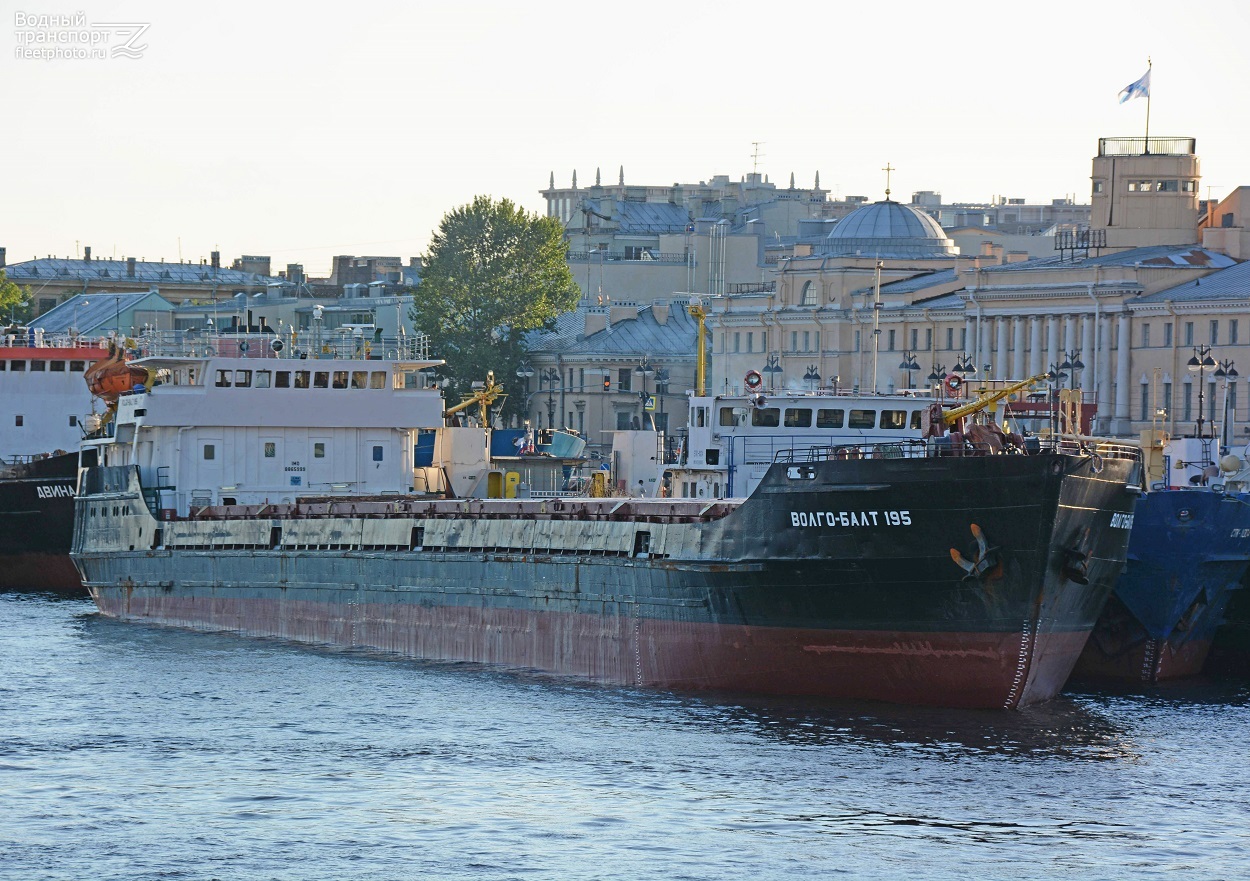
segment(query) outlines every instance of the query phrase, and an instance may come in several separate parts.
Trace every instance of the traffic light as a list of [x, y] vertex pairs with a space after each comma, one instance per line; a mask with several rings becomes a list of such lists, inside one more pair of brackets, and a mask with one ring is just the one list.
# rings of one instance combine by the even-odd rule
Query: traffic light
[[609, 375], [605, 374], [603, 378], [603, 392], [611, 392], [611, 380]]

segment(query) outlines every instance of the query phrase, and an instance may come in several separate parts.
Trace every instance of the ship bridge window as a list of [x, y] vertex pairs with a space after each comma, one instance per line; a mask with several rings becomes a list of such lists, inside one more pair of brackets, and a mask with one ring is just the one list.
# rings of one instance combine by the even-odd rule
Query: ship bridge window
[[69, 370], [72, 372], [85, 372], [85, 361], [69, 361]]
[[313, 445], [313, 454], [314, 458], [325, 458], [326, 452], [326, 444], [323, 442], [315, 442]]
[[66, 361], [51, 361], [48, 368], [53, 372], [66, 372]]
[[24, 416], [19, 414], [15, 416], [15, 427], [22, 427], [24, 423]]
[[10, 371], [26, 371], [26, 361], [22, 360], [12, 360], [10, 363]]
[[853, 429], [871, 429], [875, 427], [876, 421], [876, 410], [871, 410], [851, 409], [848, 421], [848, 428]]
[[914, 410], [911, 414], [911, 418], [910, 427], [913, 429], [920, 429], [922, 426], [922, 411], [918, 410]]
[[251, 387], [252, 381], [252, 371], [248, 370], [239, 370], [235, 372], [235, 385], [238, 387]]
[[217, 370], [216, 375], [215, 386], [220, 388], [232, 386], [231, 379], [232, 371], [224, 370]]
[[332, 378], [332, 387], [335, 389], [346, 389], [348, 386], [348, 371], [334, 371]]
[[255, 374], [255, 388], [270, 388], [272, 380], [272, 372], [268, 370], [258, 370]]
[[367, 387], [367, 381], [368, 375], [366, 371], [353, 371], [351, 375], [351, 389], [363, 389]]
[[695, 409], [695, 427], [707, 427], [709, 423], [709, 407], [699, 407]]
[[6, 360], [0, 359], [0, 372], [6, 371], [8, 362]]
[[784, 422], [785, 427], [810, 427], [812, 423], [812, 410], [804, 408], [786, 408]]
[[313, 388], [318, 389], [325, 389], [329, 387], [329, 371], [315, 371], [313, 377]]
[[374, 445], [372, 448], [372, 460], [375, 462], [383, 462], [384, 447], [380, 445]]
[[304, 370], [300, 370], [294, 372], [294, 387], [298, 389], [304, 389], [309, 388], [310, 382], [310, 371]]
[[291, 388], [291, 371], [277, 371], [274, 378], [274, 388]]
[[370, 382], [369, 387], [372, 389], [384, 389], [386, 386], [386, 375], [385, 371], [376, 371], [370, 373]]
[[720, 408], [719, 422], [719, 426], [730, 427], [738, 425], [745, 421], [746, 412], [744, 408], [725, 407]]
[[46, 362], [39, 360], [32, 360], [30, 366], [31, 372], [46, 372]]
[[751, 416], [751, 425], [757, 427], [778, 427], [780, 420], [780, 412], [779, 408], [772, 408], [766, 407], [753, 409]]
[[817, 409], [817, 428], [825, 429], [842, 428], [844, 423], [845, 413], [844, 409]]
[[892, 430], [900, 430], [906, 428], [907, 422], [907, 411], [901, 410], [885, 410], [881, 412], [879, 426], [881, 429]]
[[263, 448], [263, 454], [265, 458], [276, 458], [276, 442], [265, 442]]

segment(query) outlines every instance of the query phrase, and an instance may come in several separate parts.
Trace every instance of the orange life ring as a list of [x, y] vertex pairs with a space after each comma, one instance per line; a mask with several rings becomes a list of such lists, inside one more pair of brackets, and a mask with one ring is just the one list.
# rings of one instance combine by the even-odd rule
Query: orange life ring
[[963, 386], [963, 378], [957, 374], [953, 373], [947, 375], [943, 383], [943, 389], [948, 397], [957, 397]]
[[750, 370], [745, 375], [744, 381], [747, 388], [753, 391], [757, 390], [761, 387], [763, 380], [761, 373], [755, 370]]

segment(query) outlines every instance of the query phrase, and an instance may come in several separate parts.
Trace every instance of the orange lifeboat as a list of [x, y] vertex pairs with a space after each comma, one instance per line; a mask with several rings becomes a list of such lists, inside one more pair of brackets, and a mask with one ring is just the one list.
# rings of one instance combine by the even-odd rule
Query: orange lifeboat
[[147, 381], [148, 371], [144, 368], [128, 365], [125, 359], [125, 353], [123, 349], [110, 344], [108, 357], [96, 363], [83, 374], [90, 393], [113, 405], [120, 395]]

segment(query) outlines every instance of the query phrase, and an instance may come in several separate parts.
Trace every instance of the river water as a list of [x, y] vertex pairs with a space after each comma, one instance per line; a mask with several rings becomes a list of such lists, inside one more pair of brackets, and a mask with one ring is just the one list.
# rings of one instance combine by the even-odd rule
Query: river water
[[756, 700], [731, 695], [691, 696], [597, 687], [464, 665], [429, 664], [235, 637], [121, 623], [99, 616], [88, 600], [0, 593], [0, 879], [614, 879], [845, 878], [849, 879], [1242, 878], [1250, 876], [1250, 691], [1244, 681], [1209, 682], [1133, 693], [1078, 692], [1018, 714]]

